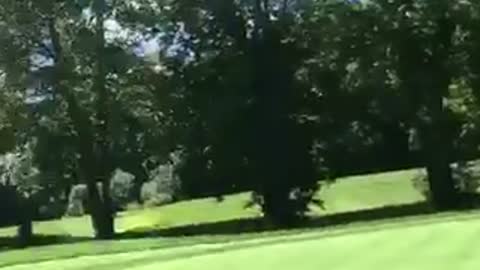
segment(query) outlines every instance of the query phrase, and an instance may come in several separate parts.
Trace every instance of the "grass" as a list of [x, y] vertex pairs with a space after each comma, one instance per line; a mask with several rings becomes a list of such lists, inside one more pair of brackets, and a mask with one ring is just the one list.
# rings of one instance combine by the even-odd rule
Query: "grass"
[[[323, 187], [317, 196], [325, 200], [325, 209], [317, 207], [312, 207], [312, 216], [318, 216], [349, 212], [353, 211], [377, 208], [389, 205], [397, 205], [418, 202], [423, 200], [421, 194], [412, 187], [411, 180], [420, 170], [407, 170], [405, 171], [350, 177], [338, 180], [333, 184]], [[211, 198], [183, 202], [156, 208], [134, 210], [123, 213], [116, 219], [117, 228], [119, 232], [142, 229], [159, 229], [223, 221], [246, 218], [254, 218], [260, 215], [258, 209], [245, 209], [245, 204], [249, 198], [248, 193], [244, 193], [225, 197], [225, 201], [219, 202]], [[93, 234], [88, 216], [79, 218], [66, 218], [59, 220], [39, 222], [34, 225], [35, 233], [43, 235], [67, 235], [75, 237], [91, 237]], [[15, 235], [15, 228], [0, 229], [0, 237], [11, 236]]]
[[286, 239], [282, 242], [269, 245], [213, 253], [177, 260], [150, 260], [146, 259], [139, 265], [129, 268], [139, 270], [161, 269], [172, 270], [208, 269], [212, 270], [221, 269], [239, 270], [244, 269], [300, 269], [304, 270], [325, 269], [335, 270], [346, 269], [438, 269], [478, 269], [480, 262], [478, 258], [480, 251], [471, 240], [476, 239], [480, 236], [479, 229], [480, 221], [476, 220], [461, 222], [442, 222], [425, 225], [376, 231], [359, 234], [348, 234], [335, 237], [329, 237], [318, 239], [312, 238], [307, 240], [299, 241], [290, 241]]
[[319, 197], [325, 201], [325, 209], [316, 209], [314, 214], [318, 215], [333, 214], [349, 212], [360, 210], [372, 209], [381, 207], [413, 203], [425, 200], [423, 197], [413, 186], [411, 180], [421, 172], [417, 169], [376, 174], [356, 176], [340, 179], [331, 185], [323, 188], [319, 193]]
[[[421, 215], [367, 222], [356, 222], [339, 226], [331, 226], [320, 229], [307, 228], [284, 231], [274, 231], [186, 237], [162, 237], [109, 241], [89, 241], [92, 234], [89, 218], [67, 218], [55, 221], [35, 223], [35, 231], [45, 237], [60, 235], [69, 236], [73, 241], [86, 240], [68, 244], [68, 238], [61, 244], [0, 252], [0, 268], [12, 270], [44, 269], [87, 270], [93, 267], [104, 270], [118, 270], [125, 269], [144, 270], [163, 269], [167, 270], [214, 269], [300, 269], [304, 270], [325, 268], [334, 270], [383, 268], [396, 269], [478, 269], [480, 261], [476, 259], [480, 254], [480, 249], [475, 247], [476, 238], [480, 238], [480, 212], [452, 213]], [[422, 196], [413, 188], [411, 180], [419, 170], [404, 171], [344, 178], [322, 188], [318, 196], [325, 201], [325, 209], [313, 206], [311, 216], [324, 218], [350, 216], [358, 213], [359, 220], [383, 207], [390, 211], [406, 204], [414, 205], [423, 201]], [[244, 209], [249, 194], [244, 193], [226, 197], [222, 203], [210, 198], [183, 202], [157, 208], [132, 210], [121, 214], [117, 219], [117, 227], [120, 232], [165, 230], [193, 226], [208, 226], [227, 224], [232, 220], [240, 220], [259, 217], [258, 209]], [[0, 237], [12, 237], [15, 228], [0, 229]]]
[[[0, 267], [11, 270], [18, 270], [34, 268], [38, 270], [49, 269], [81, 270], [93, 267], [104, 270], [132, 269], [137, 270], [164, 269], [168, 270], [219, 269], [300, 269], [304, 270], [325, 268], [334, 270], [347, 269], [434, 269], [478, 269], [480, 249], [475, 246], [476, 239], [480, 237], [480, 212], [470, 213], [449, 213], [387, 221], [355, 224], [318, 231], [297, 230], [251, 235], [243, 235], [226, 237], [204, 237], [177, 239], [155, 239], [125, 240], [114, 242], [89, 242], [66, 246], [57, 246], [11, 251], [0, 254]], [[67, 256], [66, 250], [74, 250], [76, 254]]]
[[[248, 238], [255, 238], [280, 234], [285, 232], [247, 234], [231, 236], [208, 236], [188, 238], [161, 238], [137, 240], [128, 240], [95, 242], [87, 241], [92, 235], [89, 217], [82, 217], [34, 223], [34, 232], [46, 238], [61, 235], [57, 242], [64, 243], [82, 240], [82, 242], [68, 245], [59, 245], [6, 252], [7, 256], [0, 256], [0, 266], [24, 262], [74, 257], [95, 254], [115, 253], [139, 250], [165, 248], [175, 246], [190, 245], [194, 243], [215, 243]], [[312, 216], [328, 215], [368, 209], [373, 209], [389, 205], [397, 205], [422, 201], [422, 196], [413, 188], [410, 180], [417, 174], [419, 170], [408, 170], [397, 172], [359, 176], [340, 179], [333, 184], [327, 185], [322, 188], [318, 196], [325, 200], [325, 209], [317, 207], [312, 208]], [[248, 193], [244, 193], [225, 197], [221, 203], [211, 198], [183, 202], [156, 208], [132, 210], [121, 214], [117, 219], [117, 231], [121, 232], [134, 231], [152, 231], [194, 225], [198, 225], [242, 219], [254, 218], [260, 215], [258, 209], [248, 209], [244, 207], [249, 198]], [[12, 237], [15, 233], [15, 227], [0, 229], [0, 237]], [[25, 255], [35, 253], [34, 257]]]

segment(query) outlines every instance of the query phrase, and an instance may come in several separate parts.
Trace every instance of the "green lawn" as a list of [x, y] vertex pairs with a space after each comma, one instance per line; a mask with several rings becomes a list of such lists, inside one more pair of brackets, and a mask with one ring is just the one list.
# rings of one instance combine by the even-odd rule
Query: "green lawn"
[[[104, 270], [118, 270], [123, 269], [146, 270], [162, 269], [166, 270], [221, 269], [277, 269], [281, 270], [302, 269], [356, 270], [371, 269], [480, 269], [480, 248], [476, 244], [480, 238], [480, 212], [446, 213], [355, 223], [324, 228], [227, 235], [209, 235], [192, 237], [150, 238], [131, 240], [103, 241], [86, 241], [74, 243], [0, 252], [0, 269], [18, 270], [31, 269], [41, 270], [45, 269], [86, 270], [93, 268]], [[333, 184], [323, 187], [319, 195], [325, 202], [325, 210], [314, 206], [311, 215], [319, 216], [421, 202], [423, 198], [412, 186], [411, 179], [420, 171], [409, 170], [398, 172], [359, 176], [340, 179]], [[182, 202], [158, 208], [142, 209], [122, 213], [117, 219], [117, 231], [150, 230], [259, 216], [258, 210], [243, 208], [249, 194], [239, 194], [226, 197], [221, 203], [213, 199], [206, 199]], [[47, 235], [63, 234], [78, 237], [88, 237], [92, 235], [89, 219], [85, 217], [37, 223], [34, 228], [37, 233]], [[14, 228], [0, 229], [0, 236], [10, 236], [14, 234]]]
[[[38, 270], [51, 269], [74, 270], [93, 268], [105, 270], [133, 269], [138, 270], [162, 269], [166, 270], [223, 269], [235, 270], [254, 269], [304, 270], [315, 269], [344, 270], [350, 269], [361, 270], [366, 269], [480, 269], [480, 248], [476, 243], [480, 238], [480, 212], [462, 213], [451, 213], [389, 221], [356, 224], [325, 230], [279, 232], [257, 235], [253, 237], [232, 236], [228, 239], [220, 238], [190, 238], [173, 240], [159, 239], [151, 239], [110, 242], [98, 242], [11, 251], [0, 253], [0, 268], [11, 270], [34, 269]], [[66, 256], [66, 250], [79, 250], [92, 248], [89, 254], [86, 250], [73, 256]], [[47, 254], [51, 255], [56, 260], [48, 260]]]
[[128, 269], [143, 270], [159, 269], [170, 270], [182, 270], [205, 269], [214, 270], [227, 269], [232, 270], [255, 269], [276, 269], [283, 270], [297, 269], [306, 270], [327, 269], [331, 270], [350, 269], [360, 270], [375, 269], [443, 269], [447, 270], [456, 269], [480, 269], [480, 248], [476, 243], [480, 236], [480, 220], [459, 222], [443, 222], [426, 225], [374, 231], [360, 234], [349, 234], [336, 237], [329, 237], [318, 239], [312, 236], [310, 239], [301, 241], [289, 241], [289, 239], [273, 244], [234, 250], [175, 260], [143, 260], [143, 262]]
[[[340, 179], [333, 184], [323, 187], [318, 196], [325, 200], [325, 210], [314, 206], [312, 215], [322, 215], [376, 208], [391, 205], [407, 204], [423, 200], [422, 196], [412, 186], [411, 180], [420, 170], [408, 170], [404, 171], [352, 177]], [[141, 228], [158, 229], [179, 226], [229, 220], [242, 218], [259, 216], [259, 211], [255, 209], [245, 209], [244, 205], [250, 199], [247, 193], [227, 196], [223, 202], [218, 202], [212, 198], [183, 202], [156, 208], [136, 210], [123, 213], [116, 220], [118, 232]], [[76, 236], [92, 236], [92, 231], [88, 217], [80, 218], [66, 218], [61, 220], [36, 223], [34, 229], [36, 233], [46, 235], [58, 234]], [[0, 236], [10, 236], [15, 234], [15, 228], [0, 229]]]

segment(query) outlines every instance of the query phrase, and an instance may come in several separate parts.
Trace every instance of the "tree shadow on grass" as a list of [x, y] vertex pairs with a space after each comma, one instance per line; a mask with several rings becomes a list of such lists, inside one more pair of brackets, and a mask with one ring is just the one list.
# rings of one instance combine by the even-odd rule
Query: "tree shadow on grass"
[[[51, 245], [58, 244], [65, 244], [76, 243], [91, 240], [93, 239], [86, 237], [75, 237], [68, 235], [34, 235], [27, 247], [35, 247]], [[2, 236], [0, 239], [0, 251], [4, 251], [14, 249], [25, 248], [25, 246], [20, 244], [17, 238], [12, 236]]]
[[[128, 231], [118, 236], [122, 238], [164, 237], [192, 236], [213, 235], [228, 235], [244, 233], [257, 233], [280, 230], [284, 230], [286, 228], [276, 227], [261, 218], [246, 218], [240, 219], [175, 227], [156, 230], [144, 230], [140, 229], [133, 231]], [[389, 206], [373, 209], [348, 212], [322, 216], [312, 218], [295, 227], [295, 228], [300, 229], [318, 228], [343, 225], [356, 222], [376, 221], [386, 219], [398, 218], [419, 215], [433, 214], [435, 212], [428, 203], [422, 202], [395, 206]]]
[[[248, 218], [215, 222], [189, 225], [153, 230], [151, 228], [139, 229], [117, 234], [116, 239], [134, 239], [160, 237], [206, 236], [223, 235], [235, 235], [245, 233], [258, 233], [284, 230], [287, 228], [281, 227], [277, 227], [259, 217], [257, 218]], [[325, 228], [359, 222], [380, 221], [387, 219], [401, 218], [406, 217], [423, 216], [436, 213], [428, 203], [422, 202], [416, 203], [393, 206], [387, 206], [379, 208], [334, 214], [314, 217], [291, 229], [302, 229]], [[68, 244], [95, 240], [88, 237], [75, 237], [68, 235], [35, 235], [28, 247], [43, 246], [57, 244]], [[0, 237], [0, 251], [10, 250], [22, 247], [15, 237]]]

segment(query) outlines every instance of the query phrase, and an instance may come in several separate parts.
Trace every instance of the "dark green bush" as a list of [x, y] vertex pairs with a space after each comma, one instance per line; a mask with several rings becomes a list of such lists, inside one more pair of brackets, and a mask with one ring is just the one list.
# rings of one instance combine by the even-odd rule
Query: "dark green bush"
[[114, 205], [117, 210], [125, 210], [127, 205], [131, 202], [131, 197], [132, 191], [135, 186], [134, 180], [135, 182], [135, 176], [121, 170], [116, 170], [113, 175], [111, 181], [110, 186], [111, 194]]
[[144, 183], [141, 189], [141, 199], [145, 206], [159, 206], [170, 203], [176, 200], [178, 196], [180, 189], [180, 185], [179, 181], [174, 172], [174, 169], [172, 165], [166, 164], [168, 165], [161, 165], [156, 168], [150, 172], [150, 181]]
[[87, 186], [84, 184], [80, 184], [72, 187], [68, 200], [68, 204], [65, 215], [68, 216], [82, 216], [86, 214], [86, 202], [88, 195], [87, 190]]

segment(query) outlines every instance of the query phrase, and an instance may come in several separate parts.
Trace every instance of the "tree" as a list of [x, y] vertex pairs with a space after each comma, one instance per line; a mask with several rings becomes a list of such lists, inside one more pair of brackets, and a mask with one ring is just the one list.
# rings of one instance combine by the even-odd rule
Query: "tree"
[[[364, 55], [357, 55], [359, 72], [354, 73], [357, 80], [371, 82], [370, 88], [375, 87], [389, 94], [397, 104], [393, 103], [387, 107], [378, 102], [376, 106], [381, 114], [399, 117], [404, 129], [413, 128], [418, 131], [421, 144], [421, 160], [428, 171], [428, 181], [432, 196], [432, 201], [438, 210], [456, 209], [462, 205], [462, 192], [453, 179], [450, 163], [460, 157], [455, 149], [461, 135], [461, 126], [465, 113], [458, 110], [460, 91], [456, 90], [460, 87], [464, 88], [462, 102], [468, 102], [468, 88], [475, 88], [474, 84], [464, 83], [471, 73], [464, 68], [469, 65], [464, 59], [471, 59], [474, 32], [469, 26], [476, 13], [476, 5], [468, 1], [460, 2], [443, 1], [432, 3], [417, 1], [370, 1], [360, 9], [362, 15], [355, 25], [364, 25], [361, 33], [365, 51], [359, 51]], [[393, 115], [391, 108], [403, 108]], [[376, 74], [370, 72], [375, 70], [381, 70]], [[364, 76], [369, 73], [369, 77]], [[475, 109], [470, 105], [470, 109]]]
[[[432, 198], [437, 208], [442, 210], [458, 207], [458, 192], [453, 180], [449, 157], [451, 152], [453, 139], [448, 127], [447, 114], [443, 99], [448, 95], [449, 88], [452, 82], [452, 75], [448, 69], [448, 65], [455, 26], [449, 17], [447, 3], [438, 3], [439, 9], [424, 7], [416, 8], [412, 5], [405, 5], [405, 14], [401, 20], [400, 33], [401, 39], [398, 44], [399, 56], [399, 76], [405, 90], [415, 94], [412, 102], [419, 101], [421, 106], [417, 110], [417, 114], [425, 113], [417, 118], [416, 125], [421, 135], [425, 160], [429, 178], [430, 187], [432, 191]], [[426, 22], [433, 22], [434, 29], [417, 29], [411, 26], [412, 22], [407, 12], [422, 13]], [[416, 34], [418, 30], [427, 30], [427, 44], [424, 36]], [[430, 19], [427, 12], [435, 12], [434, 17]], [[427, 53], [428, 49], [432, 53]]]
[[[178, 50], [168, 57], [173, 76], [172, 80], [177, 81], [177, 104], [174, 115], [181, 134], [180, 148], [183, 155], [180, 171], [183, 187], [189, 187], [188, 183], [197, 182], [199, 186], [215, 186], [217, 194], [240, 189], [249, 189], [254, 191], [265, 215], [279, 224], [291, 224], [304, 215], [318, 186], [311, 153], [312, 138], [309, 130], [298, 117], [304, 93], [297, 91], [295, 73], [309, 51], [302, 46], [303, 37], [295, 32], [300, 29], [296, 16], [302, 16], [301, 1], [290, 4], [278, 1], [255, 1], [238, 3], [234, 1], [179, 1], [172, 4], [172, 25], [177, 25], [165, 36], [172, 37], [171, 42]], [[196, 177], [189, 181], [188, 177]]]
[[[140, 81], [155, 71], [134, 53], [135, 48], [144, 35], [138, 24], [129, 25], [129, 19], [140, 12], [137, 7], [126, 1], [108, 1], [94, 0], [61, 2], [41, 1], [7, 1], [0, 4], [10, 44], [18, 44], [15, 59], [6, 59], [9, 68], [7, 75], [17, 82], [15, 91], [33, 100], [29, 106], [30, 118], [36, 120], [29, 136], [39, 139], [35, 152], [39, 167], [62, 180], [68, 180], [64, 186], [68, 189], [77, 178], [87, 184], [93, 227], [98, 238], [112, 238], [114, 233], [112, 201], [109, 191], [111, 174], [118, 167], [141, 174], [144, 160], [154, 154], [163, 153], [163, 148], [149, 150], [159, 145], [156, 139], [163, 135], [160, 127], [164, 118], [153, 102], [156, 93], [152, 92], [153, 85]], [[52, 157], [46, 149], [47, 143], [58, 139], [58, 145], [51, 150], [57, 154]], [[116, 25], [117, 30], [108, 28], [109, 23]], [[97, 182], [102, 183], [102, 192], [97, 189]], [[153, 125], [159, 125], [158, 131], [152, 131]], [[18, 69], [24, 77], [19, 77]]]

